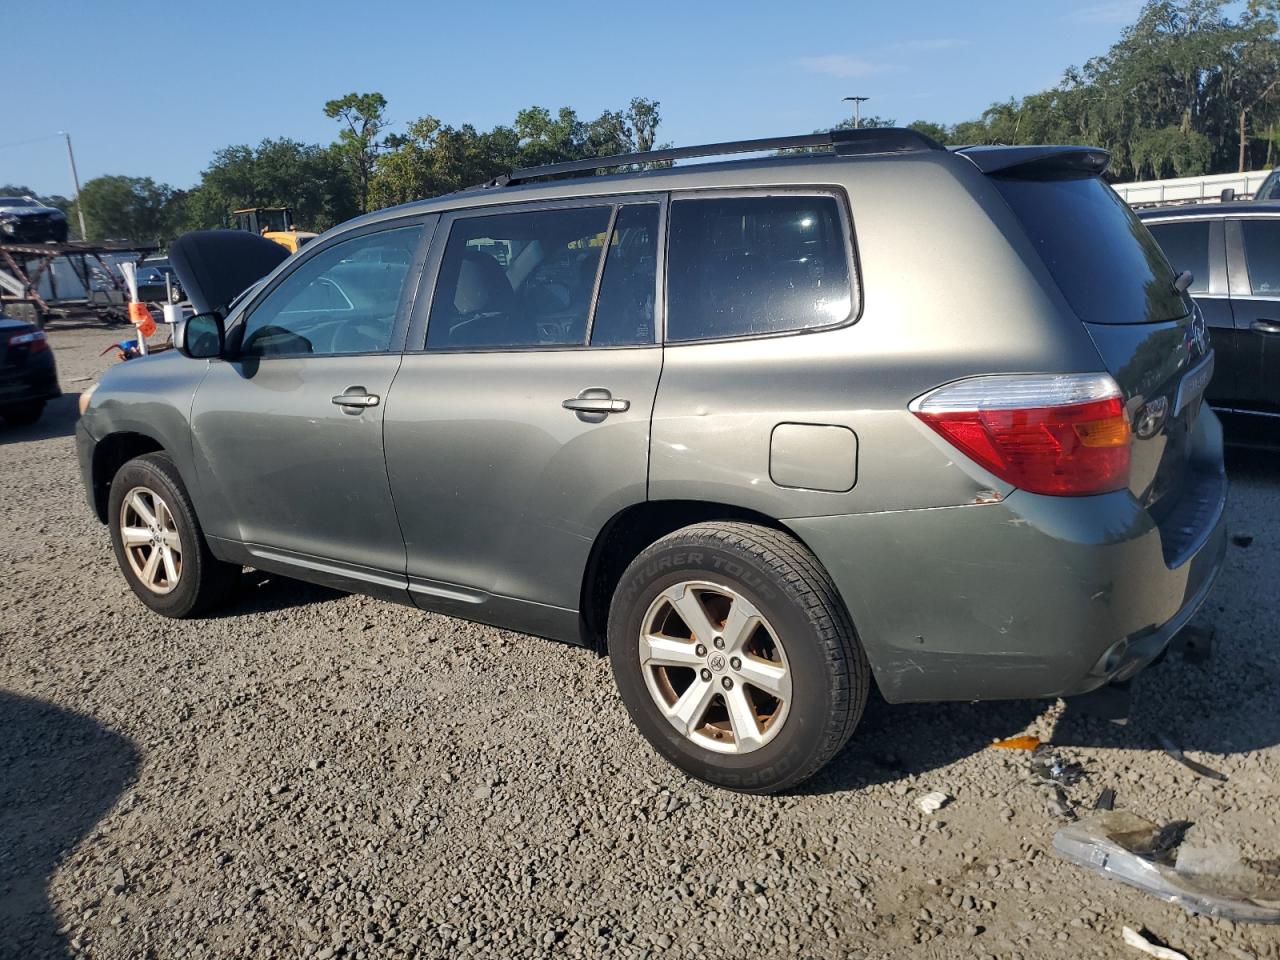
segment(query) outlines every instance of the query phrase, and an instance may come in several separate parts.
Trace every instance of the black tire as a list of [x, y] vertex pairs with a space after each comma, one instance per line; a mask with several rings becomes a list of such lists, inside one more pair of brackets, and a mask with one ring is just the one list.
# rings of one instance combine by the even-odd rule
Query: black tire
[[[151, 453], [127, 461], [112, 478], [108, 500], [108, 525], [118, 564], [134, 593], [153, 611], [167, 617], [182, 619], [200, 616], [224, 604], [233, 593], [240, 579], [241, 567], [218, 560], [210, 551], [177, 468], [165, 453]], [[120, 520], [126, 497], [139, 486], [152, 491], [162, 500], [172, 518], [180, 540], [181, 567], [174, 586], [166, 593], [157, 593], [147, 587], [130, 565], [122, 537]]]
[[[772, 793], [787, 789], [814, 775], [845, 745], [859, 721], [869, 695], [871, 670], [837, 589], [814, 555], [793, 537], [773, 529], [741, 522], [714, 522], [688, 526], [653, 543], [627, 567], [614, 593], [608, 624], [608, 648], [614, 676], [625, 706], [642, 734], [669, 761], [693, 777], [721, 787], [748, 793]], [[651, 605], [666, 589], [686, 581], [703, 581], [730, 588], [753, 605], [771, 625], [783, 650], [793, 692], [783, 724], [764, 745], [745, 753], [727, 754], [704, 748], [671, 725], [650, 694], [639, 654], [641, 627]]]
[[42, 415], [46, 404], [46, 400], [35, 400], [0, 407], [0, 417], [7, 423], [13, 426], [27, 426], [36, 423]]

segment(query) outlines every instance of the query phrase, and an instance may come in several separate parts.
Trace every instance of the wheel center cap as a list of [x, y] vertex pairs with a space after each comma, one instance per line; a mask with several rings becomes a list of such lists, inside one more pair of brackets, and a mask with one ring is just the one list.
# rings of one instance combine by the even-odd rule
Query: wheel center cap
[[716, 673], [722, 673], [726, 669], [727, 663], [727, 658], [722, 652], [714, 652], [708, 657], [707, 662], [709, 669]]

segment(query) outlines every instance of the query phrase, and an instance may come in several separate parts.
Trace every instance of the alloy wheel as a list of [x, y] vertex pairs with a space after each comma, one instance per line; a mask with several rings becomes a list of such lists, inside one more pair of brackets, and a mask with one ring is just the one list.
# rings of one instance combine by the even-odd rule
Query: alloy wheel
[[763, 614], [745, 597], [725, 585], [702, 581], [684, 581], [669, 587], [657, 596], [644, 616], [638, 646], [644, 682], [657, 708], [673, 727], [696, 745], [719, 753], [744, 754], [760, 749], [776, 736], [785, 722], [792, 696], [791, 675], [782, 642]]
[[177, 586], [182, 570], [182, 546], [175, 519], [167, 503], [153, 490], [144, 486], [136, 486], [127, 493], [122, 503], [119, 520], [119, 530], [125, 554], [133, 573], [147, 590], [159, 595], [168, 594]]

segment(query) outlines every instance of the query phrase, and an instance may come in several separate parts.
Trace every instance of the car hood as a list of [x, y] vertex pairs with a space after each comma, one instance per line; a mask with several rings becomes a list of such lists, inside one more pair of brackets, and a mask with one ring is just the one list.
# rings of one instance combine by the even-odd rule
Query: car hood
[[248, 232], [231, 230], [193, 231], [177, 239], [169, 248], [169, 259], [183, 289], [197, 312], [223, 311], [238, 294], [269, 273], [290, 255], [281, 245]]

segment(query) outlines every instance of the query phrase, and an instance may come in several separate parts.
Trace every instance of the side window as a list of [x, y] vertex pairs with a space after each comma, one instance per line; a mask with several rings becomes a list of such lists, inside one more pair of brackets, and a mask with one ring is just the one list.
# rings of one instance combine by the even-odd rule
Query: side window
[[1210, 270], [1209, 253], [1211, 225], [1209, 221], [1190, 221], [1152, 224], [1149, 228], [1164, 252], [1175, 272], [1191, 271], [1194, 277], [1193, 283], [1189, 290], [1190, 294], [1208, 292]]
[[427, 349], [461, 349], [583, 345], [586, 340], [588, 318], [612, 208], [601, 206], [531, 211], [456, 219], [448, 237], [428, 320]]
[[701, 198], [672, 201], [669, 214], [667, 340], [673, 342], [769, 334], [828, 326], [846, 321], [853, 313], [853, 292], [840, 204], [831, 196], [780, 196]]
[[1280, 219], [1270, 220], [1242, 220], [1246, 260], [1253, 296], [1280, 296]]
[[384, 351], [389, 348], [397, 308], [408, 269], [421, 233], [419, 225], [365, 235], [335, 244], [300, 264], [247, 316], [240, 354], [247, 356], [286, 356], [363, 353]]
[[620, 207], [607, 251], [590, 337], [591, 346], [616, 346], [654, 344], [657, 246], [660, 206], [656, 203], [639, 203]]

